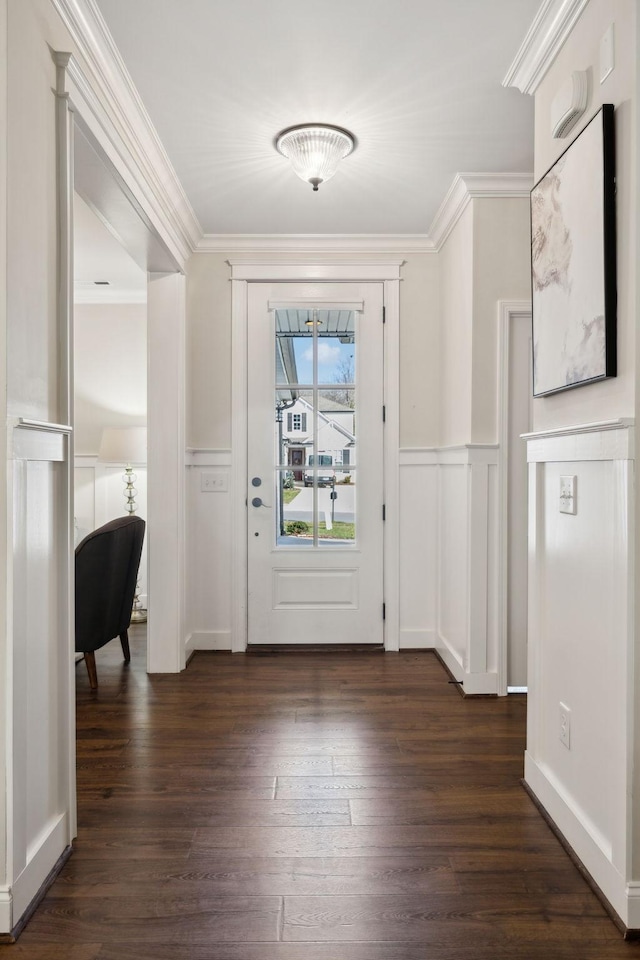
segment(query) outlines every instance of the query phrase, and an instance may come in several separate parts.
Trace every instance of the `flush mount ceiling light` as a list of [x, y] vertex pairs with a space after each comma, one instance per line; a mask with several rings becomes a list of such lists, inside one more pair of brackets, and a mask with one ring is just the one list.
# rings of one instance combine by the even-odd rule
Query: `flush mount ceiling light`
[[356, 144], [355, 138], [349, 131], [336, 126], [324, 124], [302, 124], [287, 128], [277, 136], [275, 144], [277, 151], [291, 161], [295, 173], [302, 179], [310, 183], [314, 191], [318, 190], [319, 185], [333, 177], [340, 161], [354, 151]]

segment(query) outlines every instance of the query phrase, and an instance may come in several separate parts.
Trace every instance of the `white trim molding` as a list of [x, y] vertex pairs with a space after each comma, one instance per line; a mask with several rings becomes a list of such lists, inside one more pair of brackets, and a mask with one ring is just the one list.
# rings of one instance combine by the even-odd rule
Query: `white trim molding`
[[232, 270], [231, 281], [250, 281], [254, 282], [285, 281], [293, 279], [300, 282], [317, 280], [354, 282], [363, 281], [383, 281], [400, 280], [400, 270], [404, 262], [404, 258], [370, 259], [353, 258], [346, 260], [338, 261], [333, 257], [321, 257], [317, 256], [285, 261], [258, 257], [238, 259], [230, 257], [227, 261]]
[[399, 648], [402, 650], [434, 650], [437, 646], [436, 631], [432, 629], [406, 628], [401, 628]]
[[532, 172], [506, 174], [502, 173], [457, 173], [442, 203], [433, 220], [428, 234], [432, 241], [436, 252], [440, 250], [471, 200], [482, 198], [528, 198], [534, 182]]
[[523, 440], [527, 441], [528, 460], [532, 463], [581, 461], [590, 460], [626, 460], [635, 458], [635, 435], [634, 418], [620, 418], [618, 419], [577, 425], [523, 435]]
[[507, 685], [508, 675], [508, 602], [509, 580], [509, 518], [508, 514], [509, 502], [510, 416], [510, 369], [511, 327], [513, 322], [525, 318], [531, 319], [532, 311], [531, 301], [505, 301], [498, 302], [499, 346], [499, 414], [498, 433], [500, 449], [499, 472], [500, 549], [499, 598], [499, 645], [498, 668], [498, 694], [502, 696], [519, 688], [509, 689]]
[[12, 909], [13, 903], [11, 891], [11, 887], [5, 884], [0, 886], [0, 932], [5, 933], [9, 933], [13, 928], [13, 913]]
[[441, 658], [466, 695], [494, 695], [498, 693], [498, 658], [497, 621], [499, 512], [497, 508], [499, 451], [498, 444], [465, 444], [441, 448], [438, 452], [438, 604], [436, 649]]
[[64, 852], [70, 843], [70, 833], [69, 814], [65, 812], [51, 818], [28, 848], [26, 866], [14, 881], [11, 892], [12, 927], [7, 928], [10, 930], [17, 925], [37, 895], [43, 882]]
[[183, 263], [195, 249], [202, 235], [202, 229], [112, 37], [95, 0], [51, 0], [92, 75], [89, 79], [72, 56], [69, 63], [70, 76], [99, 120], [101, 127], [110, 133], [111, 142], [115, 145], [160, 222], [164, 224]]
[[247, 397], [248, 282], [290, 281], [294, 282], [317, 281], [380, 281], [384, 284], [385, 327], [384, 374], [386, 417], [384, 448], [384, 475], [387, 522], [385, 527], [384, 564], [386, 616], [384, 629], [385, 649], [396, 651], [399, 647], [399, 539], [398, 524], [399, 466], [398, 462], [399, 428], [399, 291], [402, 257], [337, 260], [333, 257], [310, 257], [288, 261], [256, 256], [251, 258], [229, 259], [232, 285], [232, 410], [232, 467], [231, 471], [232, 509], [232, 573], [231, 648], [233, 652], [244, 652], [247, 647], [247, 572], [248, 568], [246, 499], [248, 418]]
[[546, 73], [552, 64], [590, 0], [544, 0], [512, 63], [509, 68], [502, 82], [505, 87], [516, 87], [524, 94], [534, 94]]
[[185, 466], [190, 467], [231, 467], [232, 463], [231, 450], [219, 448], [187, 448], [185, 456]]
[[300, 253], [318, 253], [385, 254], [433, 253], [437, 252], [431, 238], [425, 234], [223, 234], [204, 234], [197, 245], [196, 252], [215, 253], [250, 253], [263, 252], [295, 254]]
[[231, 642], [231, 632], [228, 630], [201, 630], [194, 631], [188, 635], [185, 646], [186, 658], [198, 651], [222, 651], [231, 652], [232, 647]]

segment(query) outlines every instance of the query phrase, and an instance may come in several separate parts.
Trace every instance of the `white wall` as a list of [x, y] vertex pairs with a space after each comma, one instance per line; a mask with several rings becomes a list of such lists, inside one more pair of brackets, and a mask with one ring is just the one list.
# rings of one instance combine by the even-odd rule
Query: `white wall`
[[[227, 491], [211, 493], [201, 491], [201, 473], [211, 469], [220, 470], [230, 479], [231, 393], [231, 297], [227, 259], [232, 254], [199, 254], [190, 259], [187, 272], [187, 445], [188, 449], [186, 489], [188, 544], [186, 568], [189, 649], [231, 648], [231, 592], [229, 563], [231, 552], [231, 499]], [[438, 442], [440, 375], [439, 363], [438, 258], [433, 254], [407, 254], [400, 294], [400, 428], [403, 463], [401, 478], [403, 501], [411, 507], [401, 512], [401, 644], [408, 646], [432, 646], [436, 628], [435, 573], [436, 537], [434, 475], [423, 453]], [[291, 256], [274, 255], [273, 260], [291, 260]]]
[[400, 449], [425, 448], [438, 445], [442, 380], [443, 374], [439, 360], [441, 338], [443, 334], [440, 318], [440, 254], [420, 255], [412, 254], [407, 256], [401, 272], [400, 297]]
[[[529, 442], [530, 478], [530, 525], [529, 722], [526, 765], [526, 779], [627, 926], [640, 928], [640, 902], [637, 896], [640, 862], [638, 798], [640, 783], [632, 771], [639, 759], [637, 705], [640, 695], [637, 675], [634, 554], [637, 549], [633, 430], [622, 421], [617, 429], [584, 432], [580, 425], [634, 416], [638, 401], [637, 380], [637, 181], [638, 43], [637, 4], [631, 0], [591, 0], [536, 92], [536, 177], [540, 177], [605, 101], [615, 104], [618, 262], [618, 378], [533, 400], [533, 422], [538, 438]], [[561, 83], [576, 69], [589, 71], [589, 101], [586, 114], [566, 140], [552, 141], [549, 128], [550, 104]], [[599, 43], [612, 21], [615, 29], [615, 69], [602, 85], [599, 81]], [[560, 515], [558, 499], [560, 474], [577, 476], [577, 515]], [[571, 747], [568, 751], [559, 741], [559, 701], [571, 708]]]
[[[187, 445], [191, 449], [221, 450], [230, 448], [231, 400], [231, 295], [229, 253], [202, 253], [191, 256], [187, 268]], [[400, 359], [401, 405], [400, 426], [402, 447], [426, 447], [437, 443], [440, 386], [438, 293], [439, 271], [436, 255], [410, 253], [402, 269], [400, 337]], [[272, 261], [289, 261], [292, 256], [273, 254]]]
[[[618, 264], [617, 282], [618, 294], [617, 328], [618, 348], [618, 376], [610, 380], [534, 400], [534, 430], [544, 430], [563, 425], [598, 421], [610, 416], [634, 416], [636, 361], [636, 224], [637, 206], [635, 125], [637, 106], [636, 88], [637, 80], [636, 4], [631, 0], [590, 0], [573, 31], [535, 94], [535, 176], [539, 179], [605, 102], [615, 105], [616, 157], [616, 200]], [[550, 105], [559, 87], [576, 69], [589, 71], [589, 99], [585, 114], [565, 140], [552, 140], [550, 133]], [[600, 38], [612, 21], [615, 25], [615, 68], [603, 84], [598, 83]]]
[[[529, 292], [529, 227], [527, 199], [472, 199], [438, 254], [407, 254], [400, 287], [400, 451], [400, 647], [437, 647], [468, 693], [494, 693], [497, 689], [498, 649], [498, 482], [497, 417], [499, 364], [498, 299], [527, 299]], [[231, 638], [231, 593], [228, 579], [231, 539], [229, 491], [208, 493], [201, 491], [201, 471], [219, 468], [229, 477], [231, 408], [230, 303], [228, 254], [202, 254], [190, 258], [187, 277], [188, 439], [189, 454], [186, 487], [189, 542], [187, 557], [187, 611], [191, 648], [230, 648]], [[481, 402], [480, 414], [474, 418], [473, 388]]]
[[530, 254], [530, 219], [528, 198], [476, 198], [473, 202], [473, 361], [471, 407], [471, 443], [495, 443], [498, 438], [497, 412], [499, 408], [498, 388], [499, 384], [499, 329], [497, 309], [498, 300], [528, 301], [531, 295]]
[[[126, 464], [103, 464], [96, 461], [104, 427], [146, 426], [147, 419], [147, 304], [75, 304], [74, 311], [75, 413], [75, 460], [74, 479], [76, 535], [77, 541], [99, 526], [123, 514], [125, 502], [122, 478]], [[136, 513], [147, 520], [147, 467], [135, 466]], [[145, 537], [139, 575], [139, 598], [145, 607], [147, 602], [147, 537]]]
[[147, 331], [146, 304], [76, 304], [74, 309], [75, 371], [75, 455], [98, 455], [103, 427], [145, 426], [147, 411]]
[[[7, 610], [10, 590], [7, 579], [8, 538], [7, 533], [7, 511], [3, 510], [0, 517], [0, 623], [4, 626], [0, 631], [0, 727], [2, 731], [0, 738], [0, 931], [5, 930], [11, 910], [7, 853], [9, 845], [11, 827], [7, 813], [8, 765], [12, 750], [11, 737], [11, 713], [12, 707], [9, 683], [11, 672], [11, 647], [8, 628]], [[8, 129], [7, 125], [8, 73], [7, 61], [8, 17], [7, 0], [0, 0], [0, 145], [0, 253], [0, 291], [6, 291], [7, 269], [7, 159], [6, 149]], [[6, 340], [7, 306], [6, 295], [0, 293], [0, 451], [0, 503], [6, 503], [7, 492], [6, 391]]]
[[[502, 300], [527, 301], [530, 295], [529, 247], [530, 243], [528, 198], [472, 198], [448, 236], [438, 256], [440, 275], [441, 412], [439, 447], [435, 456], [438, 464], [438, 495], [436, 512], [439, 519], [437, 599], [438, 623], [435, 646], [467, 693], [496, 693], [499, 658], [498, 553], [501, 519], [498, 509], [500, 350], [498, 302]], [[524, 517], [526, 504], [519, 505]]]
[[472, 431], [471, 423], [473, 317], [473, 277], [474, 237], [473, 232], [474, 202], [468, 206], [450, 234], [438, 256], [440, 277], [441, 382], [439, 446], [448, 446], [471, 442]]
[[[11, 586], [5, 625], [0, 632], [3, 723], [9, 742], [1, 781], [6, 777], [6, 791], [0, 791], [0, 823], [6, 826], [10, 854], [0, 865], [0, 932], [10, 931], [73, 836], [74, 815], [70, 765], [73, 747], [70, 737], [71, 680], [69, 638], [65, 623], [65, 561], [64, 547], [66, 442], [58, 433], [52, 454], [49, 435], [30, 434], [28, 453], [18, 436], [29, 432], [10, 425], [10, 461], [5, 472], [10, 540], [1, 555], [9, 560], [3, 582]], [[7, 11], [8, 51], [6, 60], [8, 132], [1, 140], [7, 157], [6, 289], [6, 334], [7, 406], [9, 416], [60, 423], [67, 416], [58, 371], [60, 344], [57, 326], [57, 202], [56, 198], [55, 71], [50, 49], [71, 49], [70, 40], [44, 0], [10, 0], [0, 6], [3, 18]]]

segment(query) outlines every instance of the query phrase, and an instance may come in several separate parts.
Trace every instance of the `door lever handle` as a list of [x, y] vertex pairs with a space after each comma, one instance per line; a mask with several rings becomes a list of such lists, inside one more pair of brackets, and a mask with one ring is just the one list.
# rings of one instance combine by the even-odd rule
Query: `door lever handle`
[[254, 497], [251, 501], [252, 506], [257, 508], [260, 507], [270, 508], [270, 506], [264, 503], [260, 497]]

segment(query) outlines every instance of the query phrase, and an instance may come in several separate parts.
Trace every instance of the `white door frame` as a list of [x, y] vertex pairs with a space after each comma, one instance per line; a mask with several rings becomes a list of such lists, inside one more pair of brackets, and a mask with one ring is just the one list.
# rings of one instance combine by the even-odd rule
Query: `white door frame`
[[400, 269], [404, 261], [399, 258], [380, 259], [330, 258], [325, 255], [293, 262], [275, 261], [271, 258], [230, 259], [232, 287], [232, 572], [232, 652], [244, 652], [247, 648], [247, 589], [248, 567], [247, 532], [247, 450], [248, 420], [247, 407], [248, 283], [253, 282], [342, 282], [381, 281], [384, 287], [383, 300], [385, 311], [384, 344], [384, 389], [385, 417], [383, 466], [386, 515], [383, 562], [386, 615], [384, 626], [384, 646], [386, 651], [397, 651], [399, 647], [399, 303]]
[[[121, 187], [122, 194], [135, 209], [150, 238], [167, 254], [166, 261], [175, 265], [169, 297], [154, 294], [157, 279], [150, 279], [148, 289], [148, 431], [148, 517], [147, 536], [150, 547], [148, 584], [149, 604], [147, 672], [176, 672], [184, 667], [185, 654], [183, 614], [184, 574], [184, 380], [184, 323], [185, 295], [183, 274], [185, 257], [167, 223], [167, 216], [157, 200], [150, 201], [145, 173], [127, 141], [97, 96], [88, 77], [73, 56], [67, 53], [53, 53], [57, 68], [58, 125], [64, 136], [59, 139], [57, 162], [60, 219], [59, 233], [62, 256], [60, 262], [60, 289], [68, 291], [60, 297], [58, 324], [62, 344], [73, 343], [73, 254], [73, 129], [77, 122]], [[70, 392], [72, 388], [72, 358], [62, 376]], [[171, 387], [171, 416], [167, 421], [166, 384], [167, 377]], [[73, 665], [73, 635], [70, 639], [70, 670]], [[69, 507], [71, 517], [73, 490], [69, 491]], [[167, 487], [175, 494], [167, 498]]]
[[510, 348], [512, 322], [522, 318], [531, 319], [532, 307], [530, 300], [502, 300], [498, 302], [499, 346], [498, 436], [500, 453], [499, 466], [499, 568], [498, 591], [498, 645], [497, 692], [499, 696], [507, 696], [508, 660], [508, 509], [509, 499], [508, 479], [509, 469], [509, 432]]

